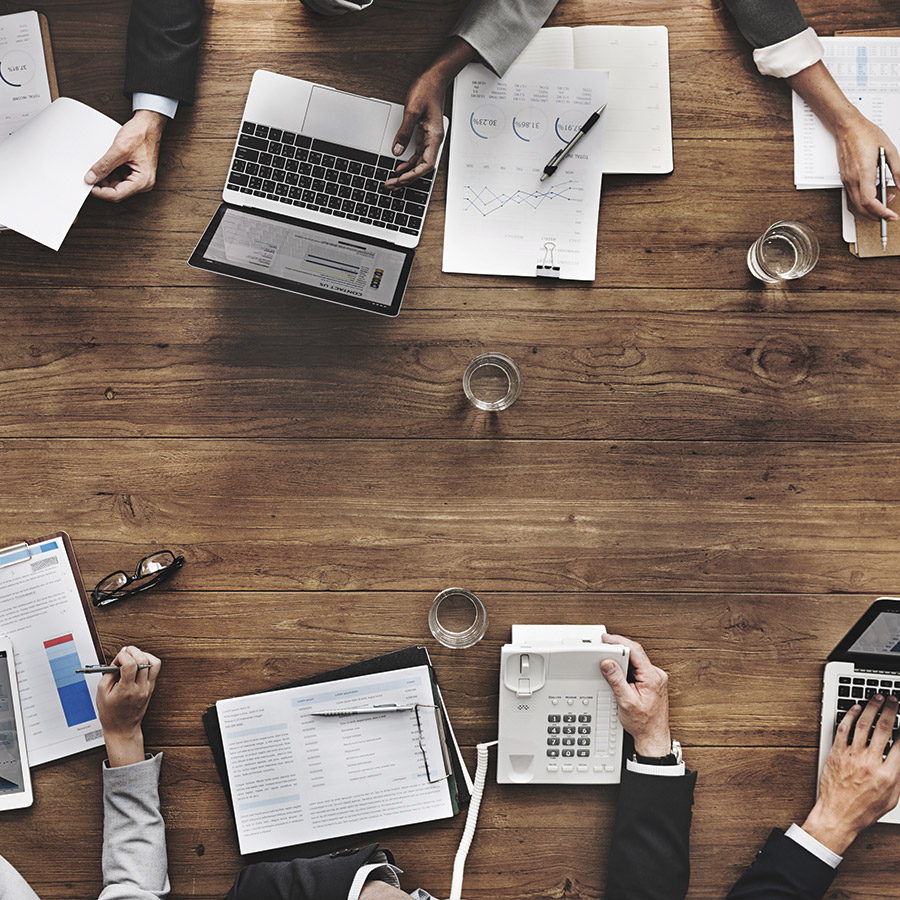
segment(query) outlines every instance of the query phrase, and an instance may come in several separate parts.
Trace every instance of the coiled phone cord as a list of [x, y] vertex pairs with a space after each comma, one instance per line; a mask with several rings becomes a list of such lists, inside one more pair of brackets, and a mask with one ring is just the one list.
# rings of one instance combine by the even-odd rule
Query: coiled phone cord
[[489, 757], [489, 748], [498, 744], [497, 740], [476, 745], [477, 761], [476, 770], [471, 797], [464, 829], [454, 862], [450, 895], [449, 900], [461, 900], [463, 878], [465, 862], [474, 836], [486, 779]]

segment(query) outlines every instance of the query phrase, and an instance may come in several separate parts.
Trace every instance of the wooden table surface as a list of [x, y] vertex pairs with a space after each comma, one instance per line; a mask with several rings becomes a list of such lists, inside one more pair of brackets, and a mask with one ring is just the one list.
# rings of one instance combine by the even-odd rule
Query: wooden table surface
[[[897, 259], [856, 261], [840, 238], [839, 192], [793, 190], [791, 102], [785, 84], [758, 77], [745, 44], [717, 1], [562, 0], [550, 24], [664, 24], [669, 26], [675, 167], [673, 175], [605, 178], [595, 283], [556, 283], [441, 273], [445, 172], [441, 171], [401, 316], [392, 321], [190, 270], [185, 261], [217, 205], [252, 71], [266, 68], [401, 102], [410, 79], [439, 47], [461, 4], [436, 0], [381, 0], [367, 13], [337, 21], [312, 17], [294, 0], [208, 0], [196, 106], [182, 108], [165, 136], [157, 189], [118, 207], [90, 200], [58, 254], [11, 234], [0, 235], [0, 544], [65, 528], [71, 535], [88, 584], [160, 547], [183, 552], [188, 562], [165, 588], [99, 611], [95, 620], [108, 654], [131, 642], [162, 656], [165, 667], [145, 726], [149, 747], [165, 749], [162, 794], [174, 898], [221, 898], [240, 866], [233, 827], [200, 723], [207, 704], [414, 643], [430, 648], [464, 754], [474, 766], [474, 744], [496, 735], [498, 653], [514, 622], [600, 623], [638, 639], [671, 675], [672, 728], [700, 776], [694, 810], [692, 899], [720, 898], [753, 857], [772, 826], [803, 819], [814, 798], [822, 659], [876, 596], [899, 591], [900, 340]], [[615, 788], [498, 787], [490, 783], [466, 874], [467, 898], [602, 898]], [[0, 818], [0, 848], [44, 898], [88, 898], [100, 891], [101, 750], [37, 769], [34, 807]], [[46, 0], [61, 91], [122, 120], [126, 0]], [[787, 289], [764, 288], [746, 272], [746, 247], [768, 224], [784, 217], [809, 222], [822, 242], [817, 269]], [[446, 897], [462, 817], [381, 835], [408, 873], [405, 883]], [[849, 851], [829, 897], [897, 897], [897, 830], [876, 826]], [[431, 639], [425, 617], [433, 595], [454, 583], [478, 592], [490, 610], [489, 635], [474, 649], [453, 653]], [[486, 349], [506, 352], [522, 366], [525, 389], [512, 409], [493, 417], [468, 407], [459, 384], [467, 360]], [[892, 0], [805, 3], [818, 32], [898, 24]]]

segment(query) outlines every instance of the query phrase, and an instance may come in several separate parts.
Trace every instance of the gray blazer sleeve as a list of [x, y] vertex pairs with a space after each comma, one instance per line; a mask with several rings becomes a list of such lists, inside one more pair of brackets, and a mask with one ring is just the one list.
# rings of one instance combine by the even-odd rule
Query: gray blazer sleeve
[[138, 763], [116, 768], [103, 767], [104, 797], [104, 837], [102, 858], [103, 884], [100, 900], [158, 900], [167, 896], [170, 889], [167, 871], [165, 827], [160, 810], [158, 786], [162, 754], [158, 754]]
[[39, 900], [37, 895], [20, 874], [8, 861], [0, 856], [0, 900]]
[[559, 0], [470, 0], [451, 33], [462, 38], [474, 48], [488, 67], [501, 76], [534, 36], [547, 19]]
[[806, 30], [808, 25], [794, 0], [724, 0], [725, 4], [734, 18], [745, 39], [755, 48], [767, 47], [792, 37]]

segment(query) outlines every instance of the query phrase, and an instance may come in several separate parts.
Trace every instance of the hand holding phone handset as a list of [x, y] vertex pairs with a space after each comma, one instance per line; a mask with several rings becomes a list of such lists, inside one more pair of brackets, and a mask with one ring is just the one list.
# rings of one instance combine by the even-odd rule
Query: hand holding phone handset
[[0, 811], [31, 806], [33, 802], [33, 794], [24, 736], [24, 730], [12, 644], [9, 637], [0, 635]]

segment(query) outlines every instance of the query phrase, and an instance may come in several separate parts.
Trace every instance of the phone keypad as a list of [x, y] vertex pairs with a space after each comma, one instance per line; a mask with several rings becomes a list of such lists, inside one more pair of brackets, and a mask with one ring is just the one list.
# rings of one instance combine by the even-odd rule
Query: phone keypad
[[[559, 758], [561, 752], [562, 757], [570, 758], [576, 756], [580, 758], [590, 757], [591, 753], [592, 716], [588, 714], [566, 714], [561, 716], [557, 714], [547, 715], [547, 757], [553, 759]], [[556, 749], [562, 744], [562, 750]], [[565, 736], [559, 738], [560, 733]], [[566, 723], [560, 726], [559, 722]]]

